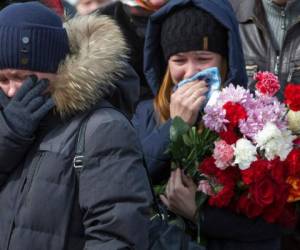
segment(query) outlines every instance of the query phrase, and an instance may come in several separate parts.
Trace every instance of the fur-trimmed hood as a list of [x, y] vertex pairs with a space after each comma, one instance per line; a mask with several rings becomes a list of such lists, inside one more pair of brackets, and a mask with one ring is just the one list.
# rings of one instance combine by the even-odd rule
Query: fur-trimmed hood
[[[126, 46], [125, 41], [119, 28], [111, 18], [104, 16], [88, 15], [90, 16], [75, 17], [64, 24], [68, 35], [70, 47], [70, 53], [59, 67], [57, 80], [52, 86], [52, 96], [56, 105], [57, 112], [62, 116], [67, 116], [72, 115], [78, 112], [85, 111], [89, 109], [103, 98], [108, 99], [112, 97], [117, 88], [123, 91], [134, 92], [130, 96], [135, 95], [138, 91], [138, 84], [135, 82], [127, 83], [127, 88], [124, 88], [124, 78], [128, 72], [126, 61], [128, 50]], [[121, 95], [127, 97], [126, 103], [136, 100], [128, 100], [128, 92]]]

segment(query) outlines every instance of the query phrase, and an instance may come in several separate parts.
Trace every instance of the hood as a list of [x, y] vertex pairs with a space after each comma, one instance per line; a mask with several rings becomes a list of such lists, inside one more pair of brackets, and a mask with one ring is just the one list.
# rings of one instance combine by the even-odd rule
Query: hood
[[128, 106], [132, 106], [139, 91], [139, 84], [138, 79], [133, 71], [129, 69], [126, 62], [128, 50], [126, 46], [125, 41], [119, 28], [111, 18], [104, 16], [89, 15], [89, 16], [76, 17], [65, 23], [65, 27], [68, 34], [70, 49], [70, 53], [59, 67], [57, 80], [52, 86], [51, 92], [55, 103], [57, 112], [62, 116], [67, 116], [72, 115], [78, 112], [86, 111], [103, 99], [110, 100], [113, 96], [122, 99], [114, 102], [121, 103], [126, 103], [127, 107], [118, 107], [123, 111], [128, 112]]
[[168, 2], [162, 8], [152, 15], [149, 19], [146, 36], [144, 51], [144, 70], [147, 81], [153, 92], [156, 96], [163, 78], [167, 66], [163, 56], [162, 49], [160, 45], [160, 41], [161, 25], [166, 16], [175, 8], [188, 5], [193, 5], [208, 12], [216, 18], [222, 25], [228, 29], [228, 49], [229, 47], [228, 57], [229, 75], [228, 73], [226, 84], [232, 83], [241, 85], [247, 87], [247, 75], [245, 69], [245, 65], [239, 33], [238, 24], [231, 6], [227, 0], [173, 0]]

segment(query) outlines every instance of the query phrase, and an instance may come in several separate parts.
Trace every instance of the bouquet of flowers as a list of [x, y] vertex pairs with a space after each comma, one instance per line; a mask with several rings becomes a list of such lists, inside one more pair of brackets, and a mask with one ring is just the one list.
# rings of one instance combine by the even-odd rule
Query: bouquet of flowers
[[207, 199], [210, 206], [223, 207], [252, 218], [261, 217], [270, 223], [278, 223], [287, 227], [293, 226], [297, 219], [297, 207], [300, 200], [300, 150], [297, 135], [300, 130], [300, 86], [288, 84], [284, 92], [285, 100], [282, 104], [275, 96], [280, 87], [277, 77], [269, 72], [260, 72], [255, 75], [256, 85], [256, 91], [254, 95], [242, 87], [230, 85], [222, 90], [215, 101], [206, 106], [203, 117], [204, 126], [198, 132], [195, 127], [191, 128], [180, 119], [175, 119], [171, 128], [171, 142], [169, 150], [172, 156], [173, 166], [183, 168], [188, 175], [193, 177], [198, 186], [197, 202], [199, 206]]

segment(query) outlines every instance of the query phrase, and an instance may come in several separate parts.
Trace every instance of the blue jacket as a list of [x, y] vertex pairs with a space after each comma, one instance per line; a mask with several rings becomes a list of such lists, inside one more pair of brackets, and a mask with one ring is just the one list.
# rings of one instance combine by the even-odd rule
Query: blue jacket
[[[149, 85], [155, 95], [158, 93], [159, 87], [166, 69], [166, 65], [160, 44], [160, 37], [161, 23], [165, 16], [178, 6], [183, 6], [191, 3], [200, 8], [204, 9], [210, 13], [221, 23], [228, 29], [228, 60], [229, 70], [227, 79], [225, 85], [230, 83], [246, 86], [247, 80], [247, 76], [245, 70], [243, 54], [240, 40], [237, 21], [230, 5], [227, 0], [172, 0], [150, 17], [147, 30], [144, 53], [144, 70]], [[250, 220], [243, 216], [238, 215], [222, 209], [207, 207], [202, 212], [201, 228], [203, 232], [208, 238], [208, 250], [275, 250], [279, 249], [279, 243], [280, 227], [265, 223], [262, 219], [255, 220]], [[157, 121], [152, 100], [140, 102], [133, 119], [133, 122], [138, 131], [139, 136], [141, 141], [146, 161], [153, 183], [156, 184], [167, 178], [170, 172], [170, 157], [166, 152], [169, 142], [169, 132], [171, 119], [160, 126]]]
[[[228, 78], [225, 84], [232, 83], [242, 85], [247, 83], [247, 76], [245, 70], [242, 48], [240, 41], [237, 21], [230, 5], [227, 0], [206, 0], [202, 1], [194, 0], [172, 0], [150, 17], [147, 30], [144, 53], [144, 70], [149, 85], [153, 92], [154, 96], [158, 93], [159, 87], [167, 66], [165, 62], [160, 44], [160, 34], [162, 19], [177, 6], [183, 6], [192, 3], [196, 6], [204, 9], [212, 14], [221, 23], [228, 29], [228, 56], [228, 63], [229, 67]], [[153, 105], [153, 100], [147, 100], [139, 104], [136, 111], [133, 122], [137, 129], [142, 143], [146, 161], [154, 184], [165, 178], [169, 171], [169, 157], [165, 152], [169, 142], [169, 131], [171, 120], [162, 125], [158, 125]]]

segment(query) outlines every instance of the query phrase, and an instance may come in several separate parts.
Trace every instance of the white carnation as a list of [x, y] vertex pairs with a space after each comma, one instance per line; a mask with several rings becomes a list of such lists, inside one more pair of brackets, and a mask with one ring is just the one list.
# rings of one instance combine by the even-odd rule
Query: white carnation
[[257, 147], [258, 147], [265, 152], [265, 156], [268, 160], [272, 160], [276, 157], [279, 156], [282, 161], [285, 160], [290, 151], [292, 150], [293, 146], [293, 141], [296, 137], [292, 135], [290, 130], [285, 129], [287, 130], [282, 131], [273, 123], [268, 122], [260, 132], [254, 138], [257, 143]]
[[242, 138], [237, 141], [235, 147], [234, 146], [234, 151], [235, 159], [234, 164], [238, 164], [239, 168], [242, 170], [244, 170], [250, 167], [251, 163], [257, 159], [256, 156], [256, 148], [249, 140]]

